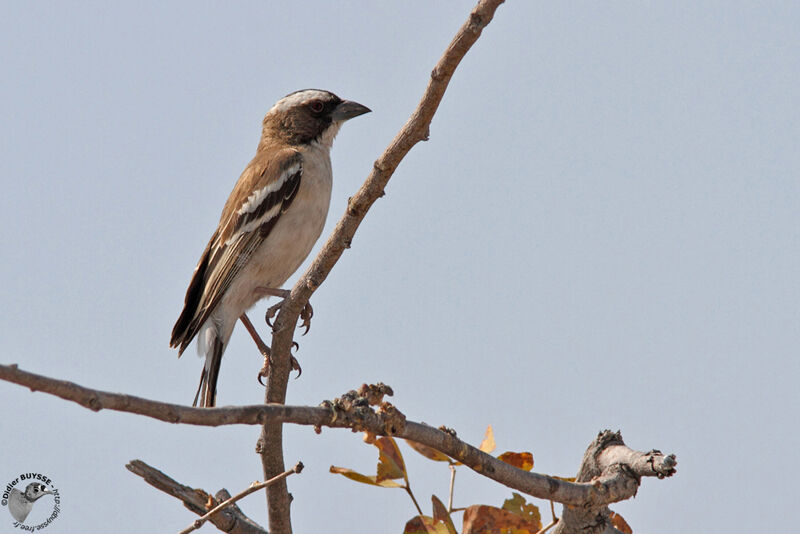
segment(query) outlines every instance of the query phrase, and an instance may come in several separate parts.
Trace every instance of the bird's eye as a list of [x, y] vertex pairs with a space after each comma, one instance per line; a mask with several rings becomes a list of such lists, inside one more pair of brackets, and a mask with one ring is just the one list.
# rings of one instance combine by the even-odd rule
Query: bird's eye
[[324, 107], [323, 101], [315, 100], [309, 104], [309, 106], [312, 112], [316, 113], [320, 113], [323, 111]]

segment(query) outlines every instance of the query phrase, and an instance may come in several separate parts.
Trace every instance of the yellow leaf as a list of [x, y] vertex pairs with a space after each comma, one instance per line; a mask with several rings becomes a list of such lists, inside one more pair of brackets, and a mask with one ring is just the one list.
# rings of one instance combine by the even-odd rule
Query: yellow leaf
[[533, 467], [534, 463], [532, 455], [530, 452], [517, 453], [508, 451], [498, 456], [498, 459], [506, 463], [525, 471], [530, 471]]
[[430, 459], [436, 461], [449, 462], [453, 461], [448, 456], [441, 452], [426, 445], [421, 444], [410, 440], [405, 440], [409, 446], [420, 454]]
[[494, 450], [496, 446], [492, 426], [488, 424], [485, 436], [479, 447], [480, 450], [486, 453], [490, 453]]
[[406, 523], [403, 534], [450, 534], [445, 524], [428, 516], [416, 516]]
[[512, 492], [513, 498], [505, 500], [502, 509], [521, 517], [530, 523], [537, 526], [538, 529], [542, 529], [540, 513], [538, 507], [532, 504], [526, 502], [525, 498], [516, 492]]
[[379, 449], [379, 461], [377, 467], [377, 478], [378, 482], [389, 479], [396, 479], [400, 478], [407, 479], [405, 467], [402, 455], [394, 439], [390, 437], [381, 437], [375, 441], [374, 445]]
[[331, 466], [329, 470], [331, 473], [340, 474], [350, 479], [361, 483], [383, 487], [392, 488], [403, 487], [402, 485], [392, 480], [378, 480], [376, 476], [367, 476], [347, 468]]
[[552, 476], [552, 478], [553, 478], [567, 482], [576, 482], [576, 477], [568, 477]]
[[446, 508], [440, 500], [433, 494], [431, 498], [432, 502], [433, 516], [434, 520], [443, 522], [447, 528], [448, 534], [457, 534], [454, 524]]
[[610, 518], [613, 526], [618, 530], [626, 534], [633, 534], [632, 529], [622, 516], [612, 511], [610, 514]]

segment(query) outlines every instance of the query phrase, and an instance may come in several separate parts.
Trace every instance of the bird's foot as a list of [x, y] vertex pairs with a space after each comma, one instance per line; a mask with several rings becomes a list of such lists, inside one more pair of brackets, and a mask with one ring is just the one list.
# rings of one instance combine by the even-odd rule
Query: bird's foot
[[[310, 329], [311, 319], [313, 316], [313, 307], [307, 302], [301, 311], [300, 316], [302, 322], [297, 328], [306, 328], [302, 335], [306, 335]], [[272, 320], [284, 304], [285, 300], [282, 301], [268, 308], [264, 318], [266, 322], [272, 329], [273, 325]]]
[[[257, 378], [259, 382], [262, 386], [266, 386], [262, 379], [268, 377], [271, 364], [271, 355], [266, 355], [264, 359], [264, 363], [261, 370], [258, 373]], [[298, 373], [297, 378], [299, 378], [302, 373], [301, 367], [298, 361], [294, 356], [290, 355], [290, 359], [291, 371], [297, 371]], [[300, 347], [296, 342], [293, 342], [293, 347], [298, 348]]]

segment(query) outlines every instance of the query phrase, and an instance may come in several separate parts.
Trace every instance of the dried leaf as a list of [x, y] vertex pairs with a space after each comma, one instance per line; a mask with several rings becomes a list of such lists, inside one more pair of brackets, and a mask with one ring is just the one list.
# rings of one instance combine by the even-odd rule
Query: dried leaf
[[613, 526], [618, 530], [626, 534], [633, 534], [632, 529], [622, 516], [612, 511], [610, 514], [610, 518]]
[[340, 474], [350, 479], [362, 483], [381, 487], [392, 488], [404, 487], [393, 480], [378, 480], [376, 476], [367, 476], [347, 468], [331, 466], [329, 470], [331, 473]]
[[526, 502], [525, 498], [516, 492], [512, 492], [513, 498], [505, 500], [502, 508], [505, 510], [521, 517], [533, 525], [538, 525], [538, 529], [542, 528], [540, 512], [537, 506]]
[[552, 478], [553, 478], [567, 482], [576, 482], [576, 477], [568, 477], [552, 476]]
[[433, 494], [431, 498], [432, 502], [433, 516], [434, 520], [443, 522], [447, 528], [448, 534], [457, 534], [454, 524], [446, 508], [438, 497]]
[[439, 451], [431, 447], [409, 440], [405, 440], [409, 446], [420, 454], [426, 457], [431, 460], [437, 461], [448, 462], [452, 462], [450, 457]]
[[[492, 452], [496, 446], [492, 426], [488, 424], [485, 434], [484, 438], [479, 447], [479, 450], [488, 454]], [[453, 465], [463, 465], [463, 463], [459, 461], [455, 461]]]
[[374, 445], [379, 449], [379, 461], [377, 467], [377, 480], [381, 481], [389, 479], [397, 479], [402, 478], [407, 480], [406, 472], [403, 457], [394, 439], [390, 437], [381, 437], [375, 441]]
[[541, 524], [536, 524], [528, 521], [518, 515], [502, 509], [485, 505], [473, 505], [466, 509], [464, 513], [462, 534], [536, 534], [541, 528]]
[[450, 534], [445, 524], [428, 516], [420, 516], [418, 515], [407, 522], [404, 529], [403, 534]]
[[479, 447], [480, 450], [486, 453], [490, 453], [495, 450], [496, 445], [493, 432], [492, 426], [488, 424], [485, 434], [484, 438]]
[[530, 471], [533, 467], [534, 463], [532, 455], [530, 452], [517, 453], [508, 451], [498, 456], [498, 459], [506, 463], [525, 471]]

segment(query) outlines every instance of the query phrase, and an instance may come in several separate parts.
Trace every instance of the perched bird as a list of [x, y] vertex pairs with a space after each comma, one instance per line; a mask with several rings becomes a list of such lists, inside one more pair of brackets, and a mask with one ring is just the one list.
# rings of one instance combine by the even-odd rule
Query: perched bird
[[53, 494], [53, 491], [48, 488], [45, 484], [33, 482], [27, 485], [24, 493], [15, 488], [11, 489], [8, 500], [8, 507], [11, 514], [17, 522], [23, 523], [32, 509], [34, 502], [46, 494]]
[[215, 405], [217, 380], [222, 357], [236, 323], [240, 318], [258, 343], [259, 339], [244, 313], [263, 297], [285, 295], [279, 288], [300, 266], [321, 234], [329, 207], [332, 182], [330, 151], [335, 136], [344, 122], [371, 111], [363, 105], [340, 98], [328, 91], [309, 89], [291, 93], [277, 102], [267, 113], [263, 121], [262, 135], [254, 157], [244, 170], [225, 204], [219, 223], [199, 261], [186, 293], [184, 308], [172, 331], [170, 346], [179, 348], [179, 357], [197, 335], [199, 353], [206, 358], [194, 404], [209, 407]]

